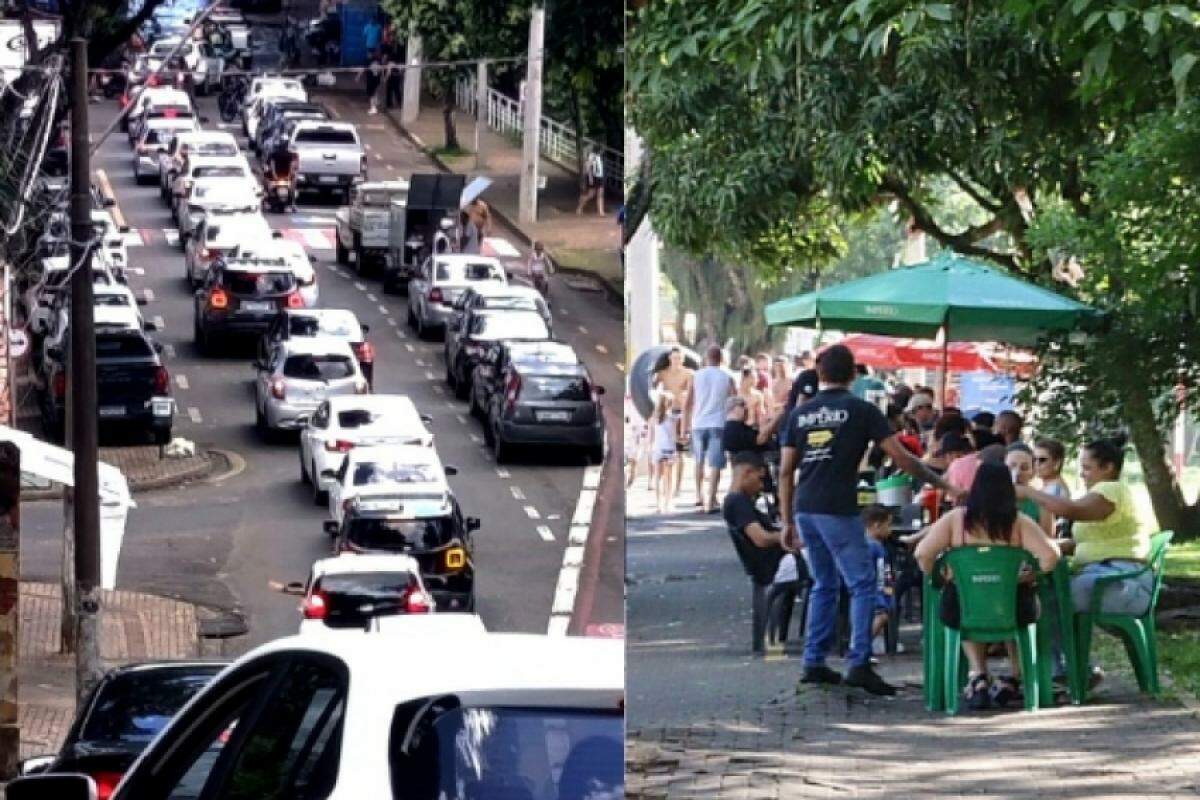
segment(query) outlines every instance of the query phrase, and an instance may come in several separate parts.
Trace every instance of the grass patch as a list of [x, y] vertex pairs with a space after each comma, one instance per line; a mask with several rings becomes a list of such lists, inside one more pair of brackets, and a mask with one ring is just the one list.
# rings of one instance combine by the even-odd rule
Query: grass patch
[[562, 266], [589, 271], [617, 285], [622, 283], [623, 277], [619, 252], [604, 250], [588, 250], [564, 248], [554, 248], [554, 257]]
[[432, 149], [433, 154], [441, 158], [456, 158], [465, 157], [473, 155], [473, 151], [464, 148], [460, 146], [448, 148], [444, 146]]
[[1200, 631], [1193, 629], [1166, 631], [1159, 630], [1158, 641], [1160, 668], [1169, 672], [1176, 686], [1196, 698], [1200, 698]]

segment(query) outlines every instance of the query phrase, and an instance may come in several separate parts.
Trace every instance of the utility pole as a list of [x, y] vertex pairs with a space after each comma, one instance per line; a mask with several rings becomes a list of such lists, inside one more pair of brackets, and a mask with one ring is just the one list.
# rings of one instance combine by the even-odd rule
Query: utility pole
[[536, 5], [532, 8], [530, 21], [526, 86], [526, 94], [524, 98], [523, 143], [519, 191], [519, 221], [523, 223], [535, 223], [538, 216], [538, 196], [541, 116], [542, 108], [542, 85], [544, 50], [545, 5]]
[[421, 37], [416, 33], [414, 28], [409, 35], [406, 50], [406, 59], [408, 67], [404, 72], [401, 118], [403, 124], [410, 125], [418, 119], [420, 112], [421, 76], [420, 65], [423, 57]]
[[93, 229], [91, 217], [90, 168], [88, 109], [87, 40], [75, 37], [71, 42], [72, 55], [71, 94], [72, 121], [71, 126], [71, 263], [70, 352], [69, 356], [70, 380], [71, 447], [74, 455], [74, 568], [76, 627], [76, 694], [80, 704], [101, 676], [99, 653], [100, 552], [98, 462], [98, 432], [96, 366], [92, 272], [91, 267]]
[[475, 168], [480, 171], [485, 170], [487, 161], [486, 142], [488, 123], [488, 64], [486, 60], [482, 60], [477, 64], [476, 87], [476, 102], [475, 139], [474, 145], [475, 153]]

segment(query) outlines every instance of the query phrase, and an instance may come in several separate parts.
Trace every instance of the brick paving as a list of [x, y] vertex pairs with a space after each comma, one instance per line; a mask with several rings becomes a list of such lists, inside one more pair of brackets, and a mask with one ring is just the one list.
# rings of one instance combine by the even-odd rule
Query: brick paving
[[[101, 461], [118, 468], [127, 479], [131, 493], [174, 486], [206, 476], [223, 463], [220, 457], [209, 451], [197, 447], [194, 455], [183, 457], [163, 457], [160, 453], [160, 447], [146, 446], [100, 448], [99, 457]], [[23, 488], [22, 498], [30, 501], [56, 498], [61, 497], [61, 488], [55, 485], [50, 488]]]
[[[53, 751], [59, 746], [74, 716], [74, 656], [60, 654], [61, 595], [58, 584], [22, 582], [20, 588], [19, 699], [22, 758]], [[201, 654], [196, 607], [188, 603], [141, 593], [118, 590], [102, 591], [101, 632], [101, 658], [108, 667], [135, 661], [194, 658]]]

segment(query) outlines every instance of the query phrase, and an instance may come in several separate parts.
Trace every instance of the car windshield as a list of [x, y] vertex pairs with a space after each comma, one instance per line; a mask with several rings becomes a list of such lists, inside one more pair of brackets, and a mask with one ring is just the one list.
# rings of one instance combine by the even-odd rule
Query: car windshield
[[521, 310], [540, 311], [536, 301], [533, 297], [510, 296], [490, 297], [484, 296], [482, 300], [482, 308], [486, 309], [509, 310]]
[[317, 316], [298, 315], [290, 317], [289, 324], [289, 335], [302, 337], [319, 336], [331, 336], [339, 338], [355, 338], [362, 331], [356, 319], [348, 315], [339, 315], [324, 314]]
[[491, 339], [511, 338], [516, 339], [543, 339], [548, 337], [548, 331], [544, 321], [540, 316], [532, 314], [495, 314], [475, 318], [472, 327], [471, 334]]
[[296, 143], [343, 145], [354, 145], [358, 143], [355, 135], [351, 130], [328, 128], [313, 128], [299, 131], [296, 136]]
[[117, 307], [127, 307], [131, 305], [128, 296], [121, 294], [99, 294], [94, 296], [94, 303], [96, 306]]
[[192, 667], [181, 669], [133, 671], [116, 677], [105, 684], [94, 704], [80, 733], [80, 740], [88, 742], [112, 742], [142, 744], [150, 742], [192, 695], [201, 690], [222, 667], [214, 664], [210, 667]]
[[361, 201], [363, 205], [387, 207], [393, 200], [404, 199], [407, 194], [406, 190], [400, 189], [389, 191], [375, 189], [362, 192]]
[[409, 571], [393, 571], [389, 572], [372, 572], [326, 575], [320, 578], [320, 590], [330, 596], [335, 596], [348, 605], [353, 601], [364, 602], [372, 600], [394, 598], [405, 593], [415, 582], [415, 576]]
[[194, 177], [199, 178], [232, 178], [245, 177], [246, 173], [242, 167], [229, 165], [231, 166], [198, 166], [193, 173]]
[[239, 155], [236, 145], [226, 142], [206, 142], [190, 146], [190, 151], [197, 155], [204, 156], [232, 157]]
[[348, 524], [346, 535], [348, 542], [359, 548], [370, 550], [387, 550], [426, 549], [438, 547], [451, 539], [455, 533], [451, 519], [443, 516], [424, 519], [394, 519], [365, 517], [351, 518]]
[[149, 129], [147, 132], [143, 140], [144, 145], [153, 145], [162, 143], [162, 139], [160, 137], [160, 131], [157, 129]]
[[381, 419], [383, 415], [378, 412], [365, 409], [350, 409], [338, 412], [338, 426], [343, 429], [354, 429], [369, 425]]
[[503, 273], [497, 265], [486, 262], [438, 262], [436, 266], [436, 281], [476, 282], [491, 280], [503, 280]]
[[529, 401], [563, 401], [582, 402], [591, 400], [590, 387], [587, 380], [582, 377], [535, 376], [526, 376], [522, 384], [522, 400]]
[[457, 698], [451, 696], [407, 702], [396, 709], [389, 741], [392, 795], [395, 800], [439, 800], [446, 798], [520, 798], [526, 800], [617, 800], [624, 797], [623, 715], [619, 712], [547, 707], [462, 707]]
[[355, 465], [353, 480], [355, 486], [390, 483], [432, 483], [440, 480], [440, 469], [436, 465], [429, 463], [409, 463], [397, 459], [362, 462]]
[[328, 381], [348, 378], [353, 376], [355, 372], [352, 359], [346, 356], [335, 354], [319, 355], [300, 354], [290, 356], [286, 359], [283, 370], [284, 376], [297, 379], [319, 381]]
[[250, 273], [246, 272], [226, 271], [225, 276], [225, 282], [228, 289], [236, 295], [265, 295], [282, 294], [292, 291], [295, 286], [295, 279], [291, 272], [276, 272]]
[[97, 358], [142, 358], [151, 357], [153, 353], [149, 342], [140, 336], [108, 336], [98, 335], [96, 339], [96, 350]]

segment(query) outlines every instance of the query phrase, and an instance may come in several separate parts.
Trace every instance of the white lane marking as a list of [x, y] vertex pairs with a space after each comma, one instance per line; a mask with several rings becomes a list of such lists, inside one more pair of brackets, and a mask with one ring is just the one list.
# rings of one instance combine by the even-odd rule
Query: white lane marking
[[394, 318], [388, 317], [387, 320], [388, 323], [393, 326], [397, 326], [398, 325], [398, 321]]
[[177, 229], [173, 228], [164, 228], [163, 231], [164, 237], [168, 245], [173, 247], [178, 245], [179, 241], [179, 233]]
[[[582, 553], [570, 547], [564, 553], [563, 565], [560, 571], [547, 630], [550, 635], [566, 635], [574, 609], [582, 561]], [[596, 501], [602, 465], [593, 465], [585, 468], [582, 487], [574, 514], [572, 518], [569, 539], [571, 544], [581, 548], [586, 541]]]
[[581, 325], [577, 327], [580, 333], [586, 335], [590, 332], [588, 330], [585, 326]]
[[186, 376], [182, 374], [176, 374], [176, 382], [180, 389], [186, 390], [189, 389], [189, 384], [188, 380]]
[[168, 343], [163, 345], [164, 354], [170, 359], [175, 358], [176, 354], [175, 350], [174, 345]]
[[569, 311], [565, 308], [560, 307], [558, 310], [558, 314], [561, 316], [568, 316]]
[[[406, 343], [405, 346], [408, 352], [415, 352], [415, 348], [412, 344]], [[401, 339], [405, 338], [403, 332], [398, 330], [397, 334]]]
[[381, 154], [377, 153], [376, 152], [375, 157], [378, 161], [383, 161], [385, 157]]
[[156, 315], [151, 320], [156, 327], [158, 332], [161, 332], [165, 330], [165, 323], [164, 318], [160, 315]]
[[[457, 407], [453, 401], [445, 400], [445, 406], [450, 410], [455, 410]], [[439, 386], [434, 388], [440, 388]]]
[[373, 149], [372, 145], [368, 143], [364, 143], [364, 148], [368, 151], [374, 150]]
[[242, 127], [237, 123], [225, 122], [221, 122], [217, 123], [219, 128], [230, 130], [237, 130]]
[[602, 354], [607, 354], [608, 352], [607, 348], [601, 344], [596, 344], [595, 347], [596, 351]]
[[380, 304], [378, 308], [381, 314], [386, 315], [390, 313], [388, 308], [384, 305]]
[[509, 471], [501, 467], [496, 467], [495, 470], [497, 476], [503, 479], [507, 479], [511, 476]]
[[554, 541], [554, 536], [552, 531], [549, 526], [543, 525], [539, 525], [536, 529], [540, 537], [545, 541], [551, 542]]
[[378, 302], [377, 297], [373, 293], [367, 292], [365, 296], [369, 302]]
[[530, 519], [540, 519], [541, 517], [539, 512], [535, 507], [530, 505], [524, 506], [524, 510], [527, 515]]
[[361, 282], [356, 281], [353, 286], [360, 291], [366, 291], [366, 285]]
[[202, 424], [202, 418], [199, 409], [195, 407], [188, 407], [187, 412], [189, 417], [194, 424]]
[[428, 367], [429, 363], [424, 360], [420, 358], [414, 360], [416, 365], [420, 367]]
[[464, 415], [456, 414], [456, 418], [459, 423], [465, 425], [467, 424], [467, 420]]
[[148, 303], [152, 303], [155, 299], [155, 295], [152, 289], [146, 287], [143, 291], [143, 295]]
[[433, 388], [434, 392], [440, 395], [444, 394], [444, 387], [440, 384], [434, 384]]
[[325, 264], [326, 269], [336, 273], [340, 273], [337, 267], [333, 264]]
[[[482, 445], [485, 441], [479, 435], [472, 433], [468, 435], [472, 442], [476, 444]], [[516, 499], [521, 499], [520, 497]]]
[[307, 247], [314, 250], [330, 250], [335, 249], [332, 243], [333, 234], [331, 229], [304, 228], [292, 231], [295, 234], [299, 234], [305, 241]]
[[519, 486], [511, 485], [510, 490], [515, 500], [525, 500], [526, 498], [524, 492]]
[[425, 374], [426, 379], [431, 381], [436, 380], [435, 374], [431, 371], [426, 371]]
[[338, 268], [337, 273], [341, 278], [347, 279], [350, 277], [349, 274], [339, 269]]
[[615, 363], [614, 365], [617, 370], [618, 371], [623, 373], [625, 368], [623, 363]]

